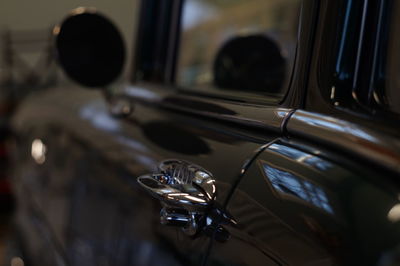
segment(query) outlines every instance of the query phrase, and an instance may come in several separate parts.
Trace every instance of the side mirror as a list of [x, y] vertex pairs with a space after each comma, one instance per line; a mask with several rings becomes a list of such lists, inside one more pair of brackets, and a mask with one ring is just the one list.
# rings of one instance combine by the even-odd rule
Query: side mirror
[[281, 47], [274, 40], [266, 35], [260, 34], [255, 35], [241, 36], [228, 40], [220, 49], [217, 54], [215, 59], [213, 68], [214, 76], [214, 84], [221, 89], [235, 89], [243, 91], [262, 91], [268, 93], [275, 93], [280, 92], [285, 81], [286, 73], [286, 59], [282, 56]]
[[124, 65], [125, 57], [125, 49], [123, 40], [121, 35], [115, 26], [105, 17], [96, 12], [94, 9], [80, 7], [72, 11], [70, 15], [63, 21], [61, 25], [56, 26], [53, 31], [56, 36], [56, 50], [59, 62], [68, 76], [75, 81], [87, 87], [102, 87], [108, 85], [118, 77], [121, 73]]

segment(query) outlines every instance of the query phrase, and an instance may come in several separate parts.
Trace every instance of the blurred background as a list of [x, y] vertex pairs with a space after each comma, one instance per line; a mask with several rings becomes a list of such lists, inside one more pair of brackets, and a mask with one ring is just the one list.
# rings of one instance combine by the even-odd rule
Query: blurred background
[[[31, 93], [49, 88], [55, 89], [59, 85], [67, 85], [71, 82], [65, 76], [55, 61], [52, 33], [54, 26], [61, 22], [72, 9], [82, 6], [89, 7], [96, 7], [98, 11], [102, 13], [112, 20], [123, 35], [129, 58], [131, 58], [132, 46], [137, 13], [137, 0], [119, 0], [117, 5], [114, 1], [104, 0], [74, 0], [62, 1], [40, 0], [35, 1], [25, 0], [1, 0], [0, 5], [0, 262], [3, 262], [7, 251], [6, 244], [12, 236], [12, 230], [10, 226], [14, 202], [8, 179], [9, 175], [8, 163], [10, 154], [9, 150], [10, 146], [9, 139], [10, 134], [9, 125], [9, 118], [22, 100]], [[125, 69], [129, 69], [129, 64], [125, 64]], [[121, 75], [122, 80], [125, 75]]]
[[[0, 266], [8, 256], [13, 237], [11, 222], [14, 205], [13, 192], [9, 183], [10, 171], [8, 167], [12, 148], [11, 133], [9, 124], [10, 118], [24, 98], [35, 92], [49, 89], [54, 90], [74, 85], [72, 80], [66, 77], [57, 62], [57, 55], [55, 54], [53, 30], [56, 25], [61, 23], [71, 10], [78, 7], [94, 7], [112, 21], [123, 36], [127, 53], [123, 73], [119, 77], [119, 81], [127, 80], [130, 73], [135, 35], [139, 9], [139, 0], [122, 0], [115, 2], [108, 0], [75, 0], [61, 1], [39, 0], [35, 1], [23, 0], [1, 0], [0, 5]], [[269, 38], [278, 44], [286, 61], [283, 72], [291, 71], [297, 39], [298, 17], [300, 6], [298, 0], [251, 0], [186, 0], [183, 11], [180, 50], [177, 62], [177, 84], [185, 88], [221, 93], [233, 88], [213, 85], [213, 64], [220, 48], [229, 40], [245, 34], [264, 35], [268, 33]], [[286, 80], [271, 94], [284, 95]], [[236, 89], [235, 94], [244, 93]], [[283, 77], [289, 76], [283, 73]]]
[[105, 0], [90, 0], [82, 1], [78, 0], [64, 1], [52, 1], [48, 0], [32, 1], [25, 0], [21, 1], [3, 0], [0, 4], [0, 30], [1, 34], [0, 51], [0, 74], [2, 87], [20, 87], [19, 90], [25, 90], [24, 87], [27, 83], [31, 89], [33, 85], [39, 88], [53, 85], [57, 82], [65, 82], [67, 79], [63, 79], [62, 72], [58, 70], [54, 61], [52, 46], [52, 30], [55, 25], [61, 22], [65, 18], [69, 11], [79, 6], [94, 7], [113, 21], [124, 37], [127, 50], [131, 52], [132, 41], [137, 12], [137, 1], [133, 0], [124, 0], [118, 1], [118, 4]]

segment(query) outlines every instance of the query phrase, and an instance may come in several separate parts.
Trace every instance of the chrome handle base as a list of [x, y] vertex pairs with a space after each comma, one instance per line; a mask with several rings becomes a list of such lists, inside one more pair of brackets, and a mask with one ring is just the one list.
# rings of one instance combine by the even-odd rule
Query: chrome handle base
[[171, 226], [183, 227], [187, 226], [188, 223], [190, 223], [190, 218], [188, 214], [187, 213], [183, 213], [178, 209], [171, 209], [165, 207], [161, 209], [160, 214], [160, 220], [161, 224]]
[[182, 210], [178, 209], [173, 209], [165, 207], [161, 209], [160, 216], [160, 220], [161, 224], [169, 226], [174, 226], [181, 227], [183, 231], [184, 232], [188, 235], [191, 236], [195, 235], [198, 231], [198, 225], [199, 223], [198, 214], [194, 213], [195, 212], [189, 213], [183, 213]]

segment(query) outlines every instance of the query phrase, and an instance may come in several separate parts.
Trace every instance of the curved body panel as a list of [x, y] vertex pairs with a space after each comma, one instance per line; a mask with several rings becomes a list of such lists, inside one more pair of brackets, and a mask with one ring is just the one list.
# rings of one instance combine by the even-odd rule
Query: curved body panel
[[[74, 89], [67, 92], [62, 89], [40, 94], [26, 102], [14, 119], [14, 129], [20, 140], [15, 181], [21, 206], [18, 211], [19, 223], [33, 265], [55, 265], [57, 261], [72, 265], [98, 265], [100, 260], [112, 265], [160, 265], [187, 265], [200, 263], [205, 255], [210, 237], [201, 234], [194, 239], [186, 235], [178, 228], [162, 226], [159, 222], [161, 207], [159, 201], [148, 196], [136, 181], [136, 177], [148, 173], [154, 173], [159, 163], [166, 158], [178, 158], [203, 166], [214, 175], [218, 189], [217, 202], [223, 203], [240, 171], [242, 166], [262, 143], [268, 142], [268, 135], [258, 139], [238, 130], [232, 131], [211, 122], [203, 124], [194, 118], [188, 119], [177, 113], [150, 108], [137, 103], [131, 116], [121, 119], [112, 116], [101, 94], [97, 92]], [[36, 152], [38, 140], [44, 147], [43, 158], [32, 156]], [[52, 258], [49, 253], [55, 254]]]
[[[338, 156], [319, 147], [295, 141], [280, 140], [271, 144], [257, 157], [256, 162], [248, 170], [233, 194], [227, 208], [238, 223], [237, 227], [227, 228], [231, 231], [232, 239], [225, 244], [215, 243], [210, 261], [215, 261], [215, 265], [382, 265], [384, 257], [395, 256], [400, 241], [399, 198], [400, 189], [398, 185], [382, 177], [377, 170], [372, 167], [354, 162], [351, 158]], [[228, 252], [236, 255], [227, 256]]]

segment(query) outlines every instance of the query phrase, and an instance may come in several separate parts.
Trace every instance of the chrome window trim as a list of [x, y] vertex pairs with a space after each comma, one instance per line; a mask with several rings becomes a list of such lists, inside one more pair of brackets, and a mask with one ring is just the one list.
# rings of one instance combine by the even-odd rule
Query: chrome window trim
[[[178, 91], [165, 89], [165, 86], [152, 84], [137, 84], [124, 87], [122, 91], [123, 96], [133, 101], [155, 105], [160, 107], [204, 117], [211, 118], [233, 123], [244, 126], [266, 130], [278, 133], [283, 133], [283, 126], [290, 115], [293, 111], [293, 109], [276, 106], [270, 106], [253, 104], [237, 102], [214, 98], [197, 96], [181, 93]], [[201, 111], [195, 106], [185, 105], [183, 106], [179, 104], [185, 102], [194, 102], [205, 107], [210, 106], [223, 110], [228, 110], [232, 113], [222, 113], [215, 110], [205, 108]]]

